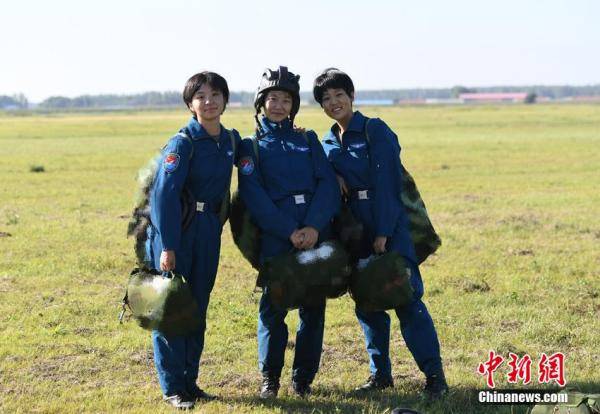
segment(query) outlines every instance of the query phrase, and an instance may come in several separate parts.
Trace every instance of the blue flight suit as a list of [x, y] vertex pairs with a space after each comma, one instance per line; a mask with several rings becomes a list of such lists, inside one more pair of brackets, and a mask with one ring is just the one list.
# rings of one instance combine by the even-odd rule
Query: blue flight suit
[[[414, 289], [413, 302], [407, 306], [395, 309], [396, 314], [400, 321], [401, 333], [420, 370], [428, 377], [442, 369], [438, 337], [432, 320], [425, 305], [421, 300], [423, 293], [423, 284], [417, 263], [413, 242], [410, 237], [408, 217], [399, 196], [401, 189], [400, 148], [397, 136], [383, 121], [377, 118], [369, 122], [370, 145], [366, 139], [365, 131], [367, 118], [355, 111], [347, 129], [339, 140], [339, 127], [336, 123], [323, 138], [323, 147], [336, 172], [344, 179], [350, 192], [349, 206], [355, 217], [363, 223], [365, 229], [364, 258], [374, 253], [372, 245], [376, 236], [387, 236], [386, 251], [396, 251], [403, 255], [411, 269], [410, 281]], [[389, 354], [390, 328], [390, 318], [386, 312], [364, 312], [357, 309], [356, 314], [365, 335], [365, 340], [370, 359], [371, 374], [384, 378], [391, 378], [391, 364]]]
[[[306, 136], [310, 142], [299, 132], [294, 131], [289, 120], [273, 123], [263, 116], [261, 124], [266, 134], [258, 140], [258, 161], [255, 155], [252, 138], [245, 138], [240, 146], [238, 169], [239, 192], [252, 217], [261, 230], [261, 243], [260, 256], [261, 260], [289, 252], [294, 248], [289, 238], [296, 229], [310, 226], [319, 231], [319, 243], [330, 236], [330, 221], [339, 209], [341, 196], [333, 169], [327, 160], [317, 136], [313, 131], [307, 131]], [[288, 330], [284, 320], [288, 312], [272, 305], [266, 288], [261, 298], [259, 308], [258, 339], [259, 368], [263, 375], [279, 378], [284, 364], [284, 354], [288, 338]], [[293, 365], [293, 379], [311, 382], [319, 368], [323, 337], [325, 305], [325, 300], [322, 305], [299, 308], [300, 321], [296, 336], [296, 347]]]
[[[161, 155], [160, 162], [150, 196], [151, 220], [146, 248], [148, 265], [160, 270], [160, 255], [163, 250], [175, 251], [176, 265], [175, 272], [184, 276], [189, 283], [200, 310], [202, 323], [199, 333], [187, 336], [169, 336], [157, 331], [152, 332], [155, 365], [163, 395], [168, 396], [192, 391], [196, 386], [200, 358], [204, 344], [204, 333], [206, 326], [206, 315], [210, 294], [214, 285], [219, 259], [222, 227], [217, 211], [229, 188], [235, 154], [229, 132], [222, 125], [218, 141], [209, 134], [193, 116], [187, 126], [168, 142]], [[180, 196], [184, 188], [190, 191], [194, 201], [205, 204], [197, 209], [189, 227], [182, 231], [182, 210]], [[232, 130], [238, 149], [241, 139], [237, 131]]]

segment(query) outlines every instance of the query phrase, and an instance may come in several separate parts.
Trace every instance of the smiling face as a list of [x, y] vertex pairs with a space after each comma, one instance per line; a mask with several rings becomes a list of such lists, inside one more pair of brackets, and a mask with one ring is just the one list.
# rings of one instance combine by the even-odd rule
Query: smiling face
[[265, 99], [264, 112], [268, 119], [273, 122], [280, 122], [289, 117], [292, 109], [293, 101], [291, 94], [289, 92], [278, 90], [269, 91]]
[[224, 110], [225, 102], [223, 94], [220, 90], [212, 88], [208, 83], [204, 83], [196, 92], [193, 97], [192, 101], [189, 106], [191, 111], [195, 114], [199, 122], [206, 121], [212, 121], [218, 119]]
[[352, 105], [353, 97], [349, 96], [343, 88], [329, 88], [323, 93], [322, 102], [322, 106], [326, 114], [331, 118], [338, 122], [351, 120], [353, 114]]

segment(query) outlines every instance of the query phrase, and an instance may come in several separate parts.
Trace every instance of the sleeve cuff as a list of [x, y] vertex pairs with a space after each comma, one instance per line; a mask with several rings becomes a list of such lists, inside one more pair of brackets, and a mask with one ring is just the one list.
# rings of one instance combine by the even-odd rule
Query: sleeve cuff
[[293, 233], [298, 227], [298, 224], [294, 221], [290, 221], [283, 230], [284, 233], [282, 235], [285, 240], [288, 240]]
[[377, 231], [376, 233], [376, 237], [385, 237], [389, 238], [393, 236], [392, 231]]
[[179, 247], [179, 243], [172, 242], [165, 242], [165, 241], [161, 239], [162, 247], [162, 251], [170, 250], [174, 251], [178, 249]]
[[312, 227], [318, 231], [320, 233], [325, 226], [325, 223], [319, 223], [315, 221], [309, 220], [308, 220], [303, 223], [305, 227]]

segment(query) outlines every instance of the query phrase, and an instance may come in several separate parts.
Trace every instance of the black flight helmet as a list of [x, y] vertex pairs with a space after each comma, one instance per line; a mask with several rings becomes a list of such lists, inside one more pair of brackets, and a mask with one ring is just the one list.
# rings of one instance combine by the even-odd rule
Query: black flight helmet
[[290, 93], [292, 97], [292, 107], [290, 117], [292, 123], [299, 110], [300, 102], [300, 98], [299, 89], [300, 91], [299, 80], [300, 76], [288, 71], [287, 66], [279, 66], [278, 70], [276, 71], [266, 68], [261, 78], [260, 84], [255, 97], [254, 104], [257, 116], [259, 114], [261, 109], [264, 105], [266, 96], [270, 90], [282, 90]]

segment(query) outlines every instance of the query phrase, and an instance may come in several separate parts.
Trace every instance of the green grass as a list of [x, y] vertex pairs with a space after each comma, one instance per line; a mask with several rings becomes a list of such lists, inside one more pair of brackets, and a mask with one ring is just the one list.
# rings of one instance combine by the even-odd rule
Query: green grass
[[[541, 353], [565, 352], [567, 385], [600, 393], [599, 353], [600, 339], [600, 219], [600, 107], [591, 105], [536, 105], [392, 108], [365, 108], [365, 115], [381, 117], [399, 134], [403, 161], [417, 181], [444, 246], [422, 266], [426, 301], [438, 329], [451, 393], [443, 404], [427, 405], [418, 399], [424, 381], [403, 342], [397, 319], [393, 317], [392, 356], [396, 388], [364, 399], [349, 392], [369, 375], [362, 334], [348, 296], [328, 302], [322, 364], [309, 401], [295, 399], [288, 390], [297, 314], [292, 311], [287, 320], [291, 333], [279, 400], [263, 403], [256, 398], [260, 378], [257, 370], [256, 323], [259, 294], [253, 293], [255, 273], [235, 249], [227, 226], [224, 230], [220, 267], [209, 310], [206, 346], [201, 365], [200, 385], [223, 399], [197, 408], [197, 412], [232, 412], [381, 413], [396, 405], [411, 406], [427, 413], [525, 412], [525, 407], [482, 406], [475, 402], [475, 389], [485, 388], [484, 378], [474, 372], [492, 348], [506, 357], [509, 351], [531, 355], [535, 365]], [[136, 171], [187, 121], [186, 112], [155, 112], [54, 114], [25, 116], [0, 115], [0, 382], [0, 413], [30, 412], [171, 412], [162, 402], [153, 366], [150, 336], [132, 321], [120, 326], [116, 318], [129, 271], [134, 263], [132, 241], [125, 238], [126, 220], [132, 206]], [[323, 134], [331, 123], [320, 110], [303, 108], [296, 122]], [[248, 135], [254, 125], [250, 110], [227, 110], [223, 123]], [[504, 366], [495, 376], [500, 388], [507, 388]], [[30, 172], [31, 166], [43, 166], [44, 172]], [[539, 387], [534, 366], [532, 387]]]

